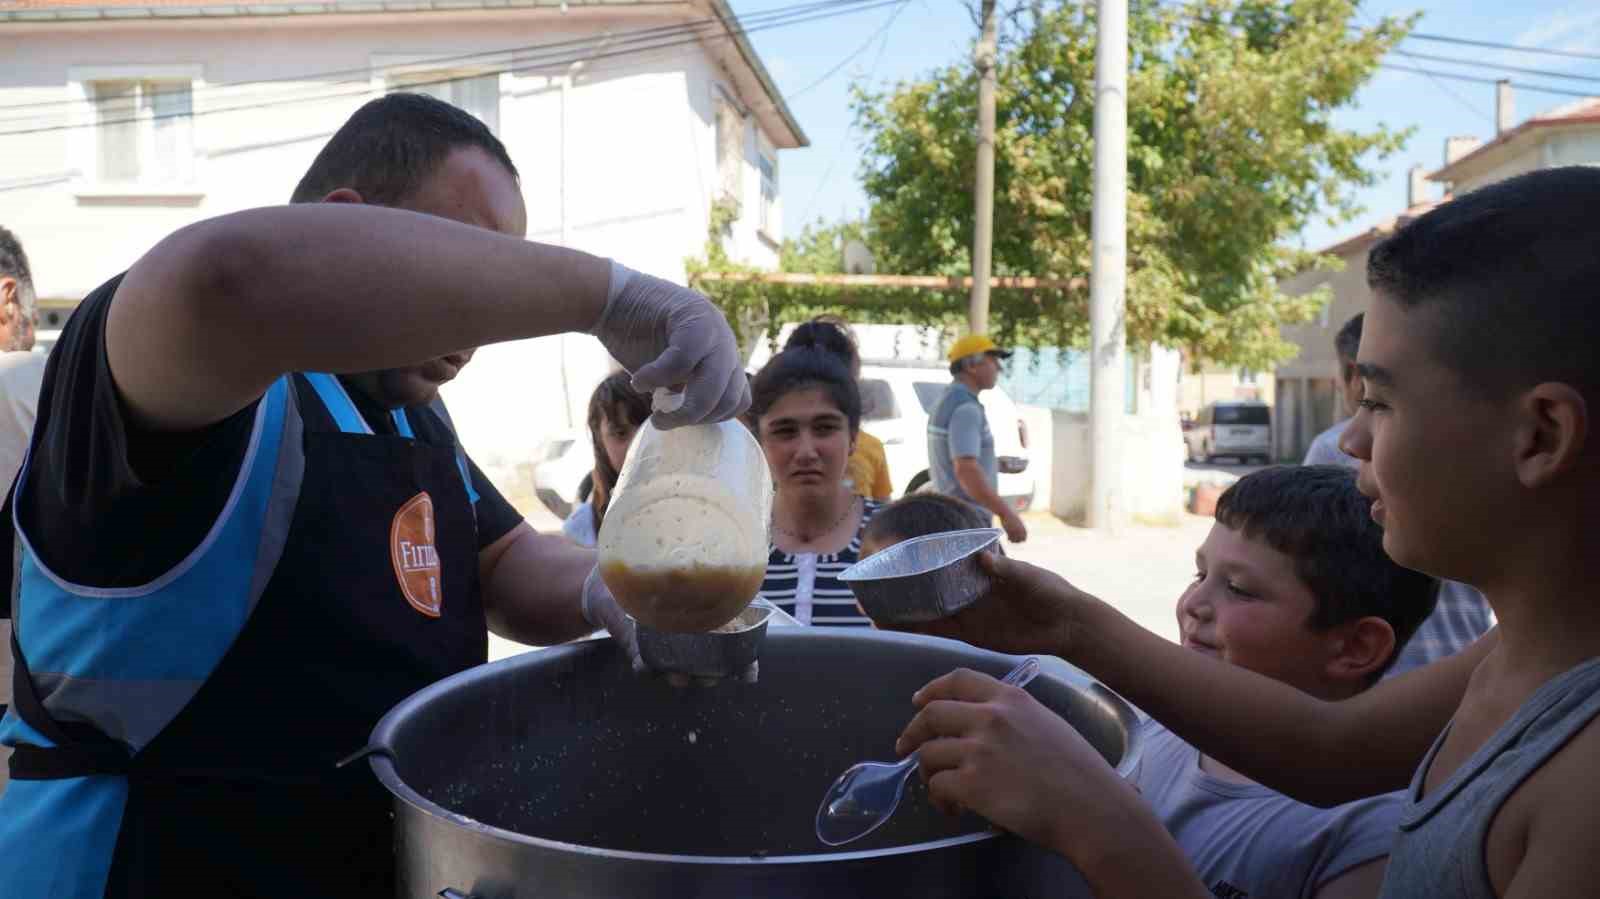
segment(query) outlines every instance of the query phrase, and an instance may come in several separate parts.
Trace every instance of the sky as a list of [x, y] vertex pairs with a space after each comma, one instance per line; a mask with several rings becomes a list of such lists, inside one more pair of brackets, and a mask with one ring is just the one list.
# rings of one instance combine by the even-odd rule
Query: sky
[[[810, 141], [810, 147], [782, 152], [779, 162], [786, 232], [793, 236], [805, 222], [855, 217], [867, 207], [857, 176], [860, 159], [859, 135], [853, 130], [848, 88], [855, 83], [877, 88], [915, 78], [944, 65], [968, 60], [977, 26], [964, 0], [908, 0], [902, 5], [753, 33], [751, 39]], [[1416, 128], [1403, 150], [1369, 164], [1377, 183], [1355, 195], [1365, 212], [1342, 225], [1316, 220], [1297, 237], [1305, 246], [1316, 250], [1359, 232], [1405, 208], [1408, 169], [1419, 164], [1431, 172], [1442, 165], [1444, 138], [1455, 135], [1494, 136], [1495, 87], [1382, 70], [1334, 120], [1340, 127], [1367, 130], [1379, 125]], [[1553, 49], [1600, 54], [1600, 4], [1592, 0], [1524, 0], [1506, 5], [1467, 0], [1427, 3], [1367, 0], [1360, 15], [1369, 19], [1421, 11], [1417, 32]], [[1515, 82], [1600, 94], [1600, 61], [1484, 49], [1410, 39], [1400, 46], [1404, 51], [1469, 60], [1462, 64], [1389, 58], [1392, 63], [1483, 78], [1509, 77]], [[1515, 122], [1578, 99], [1518, 89], [1514, 98]], [[794, 0], [733, 0], [740, 15], [787, 5]], [[1506, 66], [1593, 77], [1590, 81], [1508, 72]]]

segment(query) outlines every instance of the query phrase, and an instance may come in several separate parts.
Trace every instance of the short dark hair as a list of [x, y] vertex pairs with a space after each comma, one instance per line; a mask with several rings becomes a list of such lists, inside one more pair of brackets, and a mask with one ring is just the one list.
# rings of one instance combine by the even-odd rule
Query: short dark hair
[[840, 358], [847, 368], [853, 368], [859, 361], [859, 350], [853, 337], [841, 321], [833, 318], [820, 316], [796, 327], [785, 344], [785, 349], [810, 348], [832, 353]]
[[[783, 350], [772, 358], [753, 379], [750, 418], [757, 422], [784, 396], [799, 389], [821, 388], [847, 418], [851, 434], [858, 433], [861, 419], [861, 402], [857, 384], [843, 362], [833, 353], [808, 347]], [[761, 434], [758, 426], [756, 433], [759, 438]]]
[[650, 397], [634, 390], [631, 385], [631, 376], [626, 372], [617, 372], [602, 380], [591, 395], [587, 413], [587, 425], [590, 432], [594, 457], [594, 499], [592, 503], [596, 531], [602, 523], [620, 472], [612, 466], [602, 439], [602, 419], [625, 422], [628, 426], [637, 428], [650, 418], [652, 409]]
[[1373, 248], [1368, 259], [1367, 281], [1371, 289], [1403, 307], [1437, 306], [1432, 347], [1442, 361], [1475, 387], [1496, 393], [1544, 381], [1563, 381], [1591, 394], [1600, 386], [1600, 359], [1593, 350], [1600, 341], [1600, 271], [1600, 170], [1585, 165], [1540, 170], [1495, 183], [1451, 200], [1422, 215]]
[[420, 93], [393, 93], [366, 103], [338, 130], [318, 154], [292, 194], [291, 203], [315, 203], [339, 188], [350, 188], [361, 194], [364, 202], [385, 206], [399, 206], [416, 192], [454, 150], [466, 147], [482, 148], [517, 178], [518, 172], [503, 144], [482, 121], [456, 106]]
[[1261, 540], [1294, 560], [1296, 574], [1315, 599], [1316, 606], [1306, 625], [1319, 632], [1371, 615], [1385, 620], [1394, 630], [1396, 645], [1389, 659], [1371, 678], [1375, 681], [1392, 663], [1437, 602], [1438, 581], [1428, 575], [1398, 566], [1384, 551], [1382, 529], [1371, 517], [1371, 501], [1356, 488], [1356, 473], [1340, 465], [1270, 467], [1253, 472], [1233, 484], [1218, 498], [1216, 521], [1252, 540]]
[[1341, 361], [1352, 362], [1357, 360], [1364, 318], [1364, 313], [1357, 313], [1344, 324], [1336, 335], [1335, 342], [1336, 353]]
[[13, 232], [0, 225], [0, 276], [15, 278], [22, 286], [24, 291], [31, 292], [34, 287], [29, 263], [20, 241]]
[[881, 508], [873, 515], [863, 533], [863, 538], [879, 542], [900, 541], [937, 533], [990, 527], [989, 516], [972, 505], [949, 496], [933, 493], [913, 493]]

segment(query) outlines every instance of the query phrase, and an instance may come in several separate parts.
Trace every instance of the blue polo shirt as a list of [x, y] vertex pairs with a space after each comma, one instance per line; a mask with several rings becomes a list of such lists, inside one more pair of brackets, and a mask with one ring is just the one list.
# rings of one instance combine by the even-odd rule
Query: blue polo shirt
[[977, 394], [960, 381], [955, 381], [945, 392], [928, 420], [927, 434], [930, 475], [937, 492], [983, 507], [961, 487], [955, 475], [955, 458], [975, 457], [990, 487], [998, 489], [998, 465], [993, 436]]

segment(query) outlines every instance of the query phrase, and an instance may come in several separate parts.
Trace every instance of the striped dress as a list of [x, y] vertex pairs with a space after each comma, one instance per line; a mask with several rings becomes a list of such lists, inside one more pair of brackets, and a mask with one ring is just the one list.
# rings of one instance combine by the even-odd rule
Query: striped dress
[[838, 575], [858, 561], [863, 533], [868, 522], [882, 504], [867, 499], [863, 504], [861, 523], [849, 544], [838, 553], [822, 554], [808, 552], [791, 554], [772, 546], [760, 595], [793, 617], [802, 625], [860, 627], [872, 627], [872, 621], [861, 612], [849, 587], [838, 580]]

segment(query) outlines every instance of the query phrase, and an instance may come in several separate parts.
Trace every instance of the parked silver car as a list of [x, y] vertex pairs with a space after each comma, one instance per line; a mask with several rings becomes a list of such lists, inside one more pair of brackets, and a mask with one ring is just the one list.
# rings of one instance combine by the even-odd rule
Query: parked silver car
[[1184, 436], [1190, 461], [1210, 462], [1222, 457], [1233, 457], [1246, 464], [1253, 459], [1266, 464], [1272, 461], [1271, 410], [1265, 403], [1245, 401], [1222, 401], [1208, 404], [1185, 430]]

